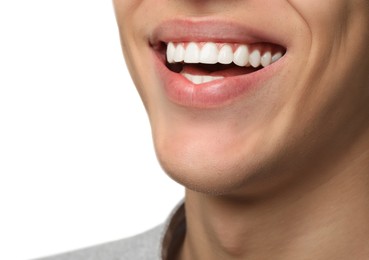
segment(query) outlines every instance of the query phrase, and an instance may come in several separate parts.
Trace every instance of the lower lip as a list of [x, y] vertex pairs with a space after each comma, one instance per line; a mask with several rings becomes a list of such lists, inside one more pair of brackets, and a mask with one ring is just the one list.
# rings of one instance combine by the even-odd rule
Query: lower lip
[[246, 98], [257, 90], [267, 85], [266, 83], [272, 80], [283, 63], [283, 57], [276, 62], [262, 69], [251, 73], [238, 76], [225, 77], [225, 78], [201, 84], [195, 84], [191, 82], [179, 73], [173, 72], [167, 68], [163, 59], [154, 52], [154, 58], [157, 71], [163, 83], [164, 89], [169, 99], [174, 103], [181, 106], [202, 109], [219, 107], [227, 105], [235, 102], [241, 98]]

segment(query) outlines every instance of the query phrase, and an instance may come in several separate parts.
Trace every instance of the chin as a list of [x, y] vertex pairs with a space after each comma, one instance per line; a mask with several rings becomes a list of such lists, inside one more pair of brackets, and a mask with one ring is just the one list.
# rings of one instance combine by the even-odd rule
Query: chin
[[[228, 133], [228, 139], [227, 134], [213, 130], [220, 127], [201, 131], [197, 128], [185, 131], [177, 131], [171, 127], [170, 133], [154, 136], [156, 152], [160, 163], [165, 172], [174, 180], [189, 189], [198, 192], [214, 195], [227, 195], [239, 193], [255, 193], [266, 187], [265, 182], [265, 171], [272, 162], [272, 155], [269, 151], [276, 150], [270, 148], [270, 144], [265, 143], [264, 139], [259, 136], [249, 136], [245, 139], [243, 134]], [[161, 129], [161, 133], [166, 132]]]
[[188, 157], [182, 158], [176, 156], [172, 154], [168, 154], [165, 152], [158, 152], [158, 158], [164, 170], [172, 179], [186, 187], [188, 189], [206, 194], [221, 195], [229, 193], [239, 188], [241, 183], [243, 183], [248, 174], [243, 170], [240, 169], [234, 164], [229, 163], [229, 159], [225, 158], [218, 158], [218, 156], [209, 157], [201, 159]]

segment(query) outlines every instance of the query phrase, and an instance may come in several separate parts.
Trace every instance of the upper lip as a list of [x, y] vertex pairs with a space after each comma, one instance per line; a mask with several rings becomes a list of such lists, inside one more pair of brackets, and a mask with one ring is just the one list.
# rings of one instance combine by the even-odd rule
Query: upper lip
[[245, 44], [262, 43], [270, 43], [279, 45], [285, 47], [281, 39], [281, 36], [276, 35], [272, 28], [259, 28], [248, 26], [231, 21], [227, 21], [216, 19], [195, 19], [176, 19], [164, 21], [155, 28], [149, 37], [149, 42], [151, 46], [158, 46], [162, 43], [175, 42], [208, 42], [231, 43], [241, 43]]

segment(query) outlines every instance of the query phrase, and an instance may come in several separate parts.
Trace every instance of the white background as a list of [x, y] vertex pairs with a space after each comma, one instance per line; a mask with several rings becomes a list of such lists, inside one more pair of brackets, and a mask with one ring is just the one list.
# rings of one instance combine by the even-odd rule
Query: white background
[[149, 124], [143, 106], [127, 72], [121, 53], [118, 33], [111, 0], [0, 0], [0, 260], [22, 260], [56, 253], [118, 239], [141, 232], [162, 222], [173, 207], [183, 197], [183, 189], [165, 175], [158, 164], [153, 150]]

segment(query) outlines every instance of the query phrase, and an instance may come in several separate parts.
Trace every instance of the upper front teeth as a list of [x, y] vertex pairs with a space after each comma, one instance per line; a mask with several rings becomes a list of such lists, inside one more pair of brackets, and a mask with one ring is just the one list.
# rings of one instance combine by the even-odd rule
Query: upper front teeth
[[246, 45], [242, 45], [238, 47], [233, 55], [233, 61], [236, 65], [241, 66], [245, 66], [249, 61], [252, 66], [251, 61], [251, 54], [249, 57], [249, 51], [247, 46]]
[[229, 64], [233, 63], [239, 66], [248, 66], [257, 67], [261, 66], [265, 67], [278, 60], [283, 56], [282, 52], [278, 50], [273, 53], [270, 49], [263, 51], [258, 48], [254, 48], [251, 50], [250, 46], [244, 44], [235, 46], [231, 44], [218, 44], [210, 42], [199, 44], [200, 43], [191, 42], [187, 44], [183, 43], [178, 43], [168, 42], [166, 54], [167, 62], [171, 63], [178, 62], [193, 63], [214, 64], [218, 63], [225, 64]]
[[232, 47], [226, 44], [220, 49], [218, 54], [217, 61], [222, 64], [229, 64], [233, 62], [234, 57]]
[[[206, 43], [202, 48], [200, 52], [199, 59], [198, 61], [207, 64], [214, 64], [218, 62], [218, 49], [215, 43]], [[199, 49], [196, 44], [193, 45], [196, 45], [196, 48]]]

